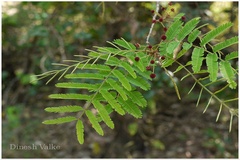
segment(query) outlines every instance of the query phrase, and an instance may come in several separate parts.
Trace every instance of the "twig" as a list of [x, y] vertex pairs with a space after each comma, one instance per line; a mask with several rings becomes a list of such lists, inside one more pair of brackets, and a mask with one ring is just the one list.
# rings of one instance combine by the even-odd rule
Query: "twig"
[[[146, 44], [149, 44], [149, 39], [152, 32], [152, 30], [154, 26], [155, 23], [152, 23], [149, 33], [146, 40]], [[157, 3], [157, 5], [155, 13], [153, 17], [153, 20], [156, 20], [156, 17], [159, 10], [159, 1], [155, 2]]]

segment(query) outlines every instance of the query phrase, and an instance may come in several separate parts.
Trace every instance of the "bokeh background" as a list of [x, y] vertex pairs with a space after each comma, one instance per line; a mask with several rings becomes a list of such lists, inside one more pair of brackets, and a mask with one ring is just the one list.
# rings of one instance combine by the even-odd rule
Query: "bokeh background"
[[[174, 78], [178, 84], [182, 100], [178, 100], [171, 79], [158, 67], [155, 72], [157, 76], [151, 84], [153, 89], [142, 93], [148, 102], [148, 107], [143, 110], [143, 119], [136, 119], [130, 115], [121, 116], [115, 113], [110, 114], [116, 126], [113, 131], [102, 123], [104, 134], [103, 138], [95, 132], [87, 118], [83, 117], [85, 129], [85, 143], [81, 146], [76, 139], [75, 122], [58, 125], [43, 125], [41, 121], [70, 115], [64, 113], [60, 114], [48, 113], [43, 110], [47, 107], [61, 106], [65, 104], [77, 104], [84, 107], [84, 102], [70, 100], [66, 101], [49, 99], [48, 95], [54, 93], [75, 92], [77, 91], [60, 89], [55, 87], [56, 79], [46, 85], [47, 78], [32, 84], [28, 83], [35, 78], [31, 76], [58, 68], [50, 63], [60, 63], [67, 59], [77, 59], [72, 55], [81, 54], [87, 54], [86, 48], [91, 49], [95, 46], [109, 46], [106, 42], [122, 37], [130, 42], [144, 44], [151, 25], [152, 17], [151, 11], [156, 8], [156, 2], [33, 2], [15, 2], [7, 1], [2, 3], [2, 140], [2, 158], [9, 158], [238, 158], [238, 118], [234, 117], [233, 121], [232, 132], [228, 133], [230, 116], [229, 111], [224, 107], [218, 122], [215, 122], [219, 107], [218, 103], [212, 101], [206, 113], [202, 113], [210, 96], [204, 91], [199, 105], [196, 109], [196, 104], [200, 89], [196, 87], [189, 96], [187, 93], [195, 82], [190, 78], [179, 81], [187, 72], [182, 71], [175, 74]], [[238, 35], [238, 1], [216, 2], [173, 2], [172, 8], [176, 9], [172, 16], [181, 12], [186, 13], [186, 21], [196, 17], [201, 17], [200, 25], [208, 23], [210, 24], [200, 29], [204, 33], [226, 22], [233, 22], [234, 26], [216, 38], [221, 41]], [[10, 150], [10, 144], [27, 145], [51, 144], [60, 146], [60, 150], [43, 150], [39, 148], [35, 150]], [[160, 41], [160, 37], [164, 32], [160, 24], [155, 24], [150, 41], [152, 45]], [[238, 97], [238, 90], [226, 89], [224, 93], [219, 94], [220, 98]], [[234, 45], [222, 51], [225, 55], [234, 51], [238, 50], [238, 45]], [[191, 57], [191, 50], [185, 56], [180, 59], [181, 63], [186, 63]], [[238, 108], [238, 102], [228, 103], [233, 108]], [[178, 65], [172, 65], [169, 70], [174, 71]], [[160, 2], [161, 6], [167, 7], [168, 2]], [[225, 83], [218, 83], [216, 87], [223, 87]], [[236, 67], [237, 63], [234, 60], [232, 65]], [[200, 43], [196, 39], [195, 46]]]

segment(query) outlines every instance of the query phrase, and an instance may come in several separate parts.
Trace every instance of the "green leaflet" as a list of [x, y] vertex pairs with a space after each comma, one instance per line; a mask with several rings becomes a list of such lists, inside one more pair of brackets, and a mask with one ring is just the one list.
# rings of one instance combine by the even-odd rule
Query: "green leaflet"
[[87, 65], [83, 64], [79, 64], [78, 67], [78, 68], [82, 68], [84, 65], [84, 69], [93, 69], [107, 71], [111, 71], [110, 67], [105, 65], [93, 64], [94, 65], [90, 64], [85, 64]]
[[98, 48], [97, 51], [102, 52], [108, 53], [112, 53], [120, 51], [120, 50], [115, 48], [109, 47], [102, 47], [94, 46], [94, 47]]
[[106, 60], [105, 64], [112, 66], [115, 66], [120, 63], [120, 60], [118, 58], [114, 57], [109, 57], [109, 55], [107, 54], [103, 54], [95, 52], [91, 52], [87, 54], [91, 57], [99, 57], [101, 59]]
[[169, 43], [168, 44], [167, 49], [167, 53], [168, 53], [172, 55], [174, 50], [177, 48], [180, 43], [181, 42], [173, 41]]
[[118, 97], [118, 100], [119, 102], [128, 113], [132, 115], [136, 118], [140, 118], [142, 117], [142, 113], [140, 109], [139, 109], [137, 105], [136, 105], [130, 100], [125, 101], [120, 97]]
[[96, 89], [92, 90], [89, 91], [97, 91], [100, 87], [101, 85], [101, 89], [107, 90], [111, 90], [112, 88], [112, 86], [107, 83], [102, 84], [104, 85], [97, 83], [99, 84], [94, 84], [96, 85]]
[[91, 84], [83, 83], [79, 83], [70, 82], [66, 83], [58, 83], [54, 86], [61, 88], [66, 88], [81, 89], [88, 89], [90, 92], [97, 91], [100, 86], [101, 86], [101, 89], [109, 90], [113, 88], [109, 85], [110, 84], [104, 83], [103, 85], [100, 83], [95, 83], [95, 85]]
[[164, 42], [163, 41], [160, 45], [159, 51], [161, 54], [162, 55], [168, 54], [167, 53], [167, 47], [168, 43]]
[[141, 59], [137, 62], [136, 60], [135, 62], [135, 58], [136, 57], [132, 56], [127, 57], [133, 62], [133, 64], [141, 70], [141, 72], [144, 72], [144, 68], [145, 70], [143, 63], [142, 64], [142, 59], [140, 58]]
[[212, 82], [216, 80], [217, 79], [218, 67], [218, 61], [217, 63], [218, 58], [217, 54], [211, 54], [209, 53], [206, 58], [207, 68], [208, 66], [208, 71], [210, 74], [210, 81], [212, 81]]
[[133, 78], [136, 78], [137, 77], [136, 74], [133, 69], [128, 62], [123, 62], [119, 65], [121, 66], [128, 72], [132, 75]]
[[236, 89], [237, 84], [236, 83], [233, 79], [235, 78], [234, 75], [234, 73], [231, 67], [231, 64], [227, 61], [223, 62], [222, 60], [220, 63], [220, 70], [224, 78], [226, 78], [228, 83], [232, 83], [228, 86], [232, 89]]
[[166, 33], [167, 38], [166, 41], [170, 41], [174, 39], [181, 29], [181, 27], [183, 23], [183, 22], [176, 20], [178, 21], [176, 21], [173, 23], [172, 24], [168, 29]]
[[204, 52], [204, 49], [203, 48], [199, 49], [200, 48], [194, 48], [192, 55], [192, 68], [194, 72], [195, 73], [199, 72], [202, 64], [202, 62], [204, 58], [202, 57]]
[[234, 44], [237, 44], [238, 42], [238, 36], [234, 37], [232, 37], [232, 38], [220, 43], [216, 44], [213, 49], [213, 52], [216, 52], [230, 46]]
[[192, 30], [194, 31], [189, 35], [188, 40], [189, 43], [192, 43], [201, 33], [198, 29], [194, 29], [196, 30]]
[[185, 15], [185, 13], [180, 13], [174, 17], [174, 21], [176, 21], [180, 19], [181, 17]]
[[122, 88], [123, 87], [120, 87], [117, 83], [117, 82], [112, 79], [107, 79], [106, 82], [110, 84], [121, 96], [124, 100], [127, 100], [128, 99], [126, 95], [126, 94]]
[[88, 118], [92, 124], [92, 126], [99, 134], [103, 136], [103, 131], [101, 127], [93, 113], [89, 110], [88, 111], [87, 109], [86, 114]]
[[73, 121], [78, 120], [74, 117], [68, 116], [70, 117], [64, 117], [56, 119], [47, 120], [41, 123], [46, 124], [59, 124]]
[[114, 40], [114, 43], [124, 48], [128, 49], [132, 50], [130, 49], [136, 50], [136, 47], [132, 44], [126, 41], [122, 38], [120, 39], [122, 40], [118, 39]]
[[[171, 65], [172, 65], [172, 64], [174, 61], [174, 59], [166, 59], [168, 60], [164, 60], [163, 63], [162, 67], [167, 67]], [[176, 59], [177, 59], [184, 55], [188, 50], [184, 49], [182, 49], [178, 54]]]
[[77, 124], [76, 125], [76, 131], [78, 140], [80, 144], [83, 144], [84, 142], [84, 127], [82, 121], [78, 120]]
[[181, 41], [193, 30], [200, 21], [200, 18], [202, 17], [198, 17], [196, 18], [195, 18], [187, 22], [177, 36], [177, 38], [180, 42]]
[[[108, 114], [108, 115], [113, 112], [113, 110], [110, 104], [108, 104], [104, 107]], [[100, 122], [102, 121], [102, 118], [98, 112], [97, 115], [98, 119], [97, 117], [99, 123]]]
[[119, 80], [126, 89], [130, 91], [131, 90], [131, 86], [126, 78], [121, 72], [117, 70], [113, 70], [112, 72]]
[[[128, 75], [126, 78], [129, 82], [143, 89], [144, 90], [149, 90], [151, 86], [150, 85], [147, 81], [142, 78], [138, 76], [137, 75], [137, 79], [136, 77], [135, 79]], [[151, 74], [149, 74], [148, 77], [151, 77], [149, 75]]]
[[151, 80], [153, 79], [149, 76], [152, 72], [150, 71], [141, 72], [137, 67], [133, 66], [132, 68], [140, 75], [145, 78]]
[[187, 50], [191, 48], [192, 47], [192, 43], [188, 44], [190, 43], [184, 42], [183, 44], [183, 48]]
[[175, 74], [176, 73], [182, 69], [183, 67], [184, 66], [179, 66], [173, 73]]
[[77, 94], [69, 93], [71, 94], [53, 94], [49, 95], [49, 98], [58, 99], [73, 99], [84, 100], [88, 100], [91, 98], [87, 95]]
[[[102, 101], [106, 101], [106, 100], [101, 94], [97, 94], [94, 98], [94, 100]], [[108, 92], [112, 95], [112, 97], [116, 98], [117, 94], [116, 92], [112, 91]], [[94, 95], [93, 93], [92, 95], [90, 95], [91, 100], [92, 99]], [[101, 90], [106, 90], [104, 89], [103, 89]]]
[[238, 58], [238, 51], [235, 51], [231, 53], [227, 55], [226, 54], [225, 60], [227, 61], [233, 59]]
[[79, 79], [98, 79], [103, 80], [104, 78], [105, 77], [100, 74], [96, 73], [77, 73], [75, 74], [68, 74], [64, 77], [66, 78]]
[[97, 88], [99, 87], [95, 84], [94, 86], [93, 84], [81, 83], [67, 82], [69, 83], [58, 83], [54, 86], [61, 88], [73, 88], [80, 89], [78, 88], [82, 89], [95, 90], [99, 89]]
[[124, 111], [119, 104], [115, 99], [108, 91], [104, 90], [101, 90], [99, 91], [106, 100], [112, 107], [113, 109], [114, 107], [115, 111], [122, 115], [126, 114], [125, 113]]
[[146, 107], [147, 106], [147, 102], [144, 98], [142, 94], [138, 91], [132, 91], [130, 92], [124, 89], [126, 93], [132, 100], [132, 102], [136, 103], [137, 104], [142, 107]]
[[100, 59], [102, 59], [106, 60], [105, 64], [109, 65], [114, 66], [118, 65], [120, 62], [120, 60], [118, 58], [114, 57], [109, 57], [109, 55], [103, 55], [105, 56], [101, 56]]
[[99, 56], [103, 56], [107, 54], [105, 54], [93, 51], [91, 52], [90, 53], [89, 51], [88, 56], [91, 57], [95, 58]]
[[45, 111], [50, 112], [60, 113], [69, 112], [77, 112], [83, 110], [83, 108], [79, 106], [73, 106], [69, 105], [71, 106], [65, 106], [53, 107], [49, 107], [45, 108]]
[[99, 101], [94, 100], [92, 103], [93, 103], [94, 107], [98, 110], [100, 115], [102, 119], [106, 124], [108, 126], [112, 129], [114, 128], [114, 124], [111, 119], [107, 111], [102, 105]]
[[202, 40], [203, 41], [199, 44], [202, 46], [203, 46], [209, 42], [217, 36], [229, 28], [234, 24], [230, 22], [229, 22], [227, 23], [226, 23], [209, 32], [207, 34]]

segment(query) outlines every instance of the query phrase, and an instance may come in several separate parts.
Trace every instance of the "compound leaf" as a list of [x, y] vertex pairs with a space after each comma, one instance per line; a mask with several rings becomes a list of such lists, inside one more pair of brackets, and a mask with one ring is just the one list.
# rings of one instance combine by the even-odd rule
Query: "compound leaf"
[[118, 100], [119, 102], [128, 113], [132, 115], [136, 118], [140, 118], [142, 117], [142, 113], [140, 109], [139, 109], [137, 105], [136, 105], [130, 100], [125, 101], [120, 97], [118, 97]]
[[100, 52], [111, 53], [117, 52], [121, 50], [115, 48], [109, 47], [102, 47], [94, 46], [99, 49], [96, 49]]
[[112, 79], [107, 79], [106, 82], [110, 84], [121, 96], [124, 100], [127, 100], [128, 99], [126, 94], [122, 88], [123, 87], [121, 87], [116, 83], [117, 82]]
[[96, 64], [85, 64], [87, 65], [83, 64], [79, 64], [78, 67], [79, 68], [85, 67], [83, 68], [85, 69], [93, 69], [97, 70], [110, 71], [111, 70], [109, 66]]
[[192, 47], [192, 43], [188, 44], [190, 43], [184, 42], [183, 44], [183, 48], [187, 50], [191, 48]]
[[84, 143], [84, 127], [82, 121], [78, 120], [77, 125], [76, 123], [76, 128], [77, 136], [79, 143], [82, 144]]
[[201, 43], [199, 44], [202, 46], [203, 46], [219, 35], [223, 32], [229, 28], [234, 24], [230, 22], [229, 22], [227, 23], [226, 23], [209, 32], [208, 32], [204, 38], [203, 38]]
[[135, 57], [133, 56], [132, 56], [127, 57], [133, 62], [133, 64], [141, 70], [141, 72], [144, 72], [144, 66], [142, 62], [141, 57], [139, 61], [135, 61]]
[[101, 90], [99, 91], [106, 100], [112, 107], [113, 109], [114, 107], [115, 111], [122, 115], [126, 114], [125, 113], [124, 111], [121, 107], [119, 103], [117, 103], [117, 101], [115, 99], [108, 91], [105, 90]]
[[134, 69], [130, 66], [128, 62], [123, 62], [119, 65], [121, 66], [128, 72], [132, 75], [133, 78], [136, 78], [137, 77], [135, 71], [134, 73]]
[[192, 68], [194, 72], [195, 73], [199, 72], [202, 65], [202, 62], [204, 58], [202, 57], [204, 52], [204, 49], [203, 48], [199, 49], [200, 48], [194, 48], [192, 55]]
[[96, 73], [77, 73], [75, 74], [68, 74], [64, 77], [66, 78], [79, 79], [98, 79], [103, 80], [104, 78], [105, 77], [100, 74]]
[[173, 41], [169, 43], [168, 44], [167, 49], [167, 53], [172, 54], [175, 49], [177, 48], [180, 43], [181, 42]]
[[93, 103], [94, 107], [98, 110], [100, 115], [102, 119], [106, 124], [108, 126], [112, 129], [114, 128], [114, 124], [111, 119], [107, 111], [99, 101], [94, 100], [92, 103]]
[[197, 29], [193, 30], [193, 31], [188, 37], [188, 42], [191, 43], [199, 36], [201, 32], [198, 30]]
[[221, 61], [220, 64], [220, 70], [224, 78], [226, 78], [228, 83], [232, 83], [228, 86], [231, 87], [229, 88], [236, 89], [237, 84], [236, 83], [233, 79], [235, 78], [234, 75], [234, 73], [231, 67], [231, 64], [227, 61]]
[[231, 53], [226, 56], [225, 59], [227, 61], [233, 59], [238, 58], [238, 51], [235, 51]]
[[87, 109], [86, 114], [88, 118], [92, 124], [92, 126], [99, 134], [103, 136], [103, 131], [101, 127], [93, 113], [89, 110], [88, 111]]
[[210, 79], [212, 82], [216, 80], [217, 79], [218, 65], [218, 61], [217, 63], [218, 58], [217, 54], [211, 54], [209, 53], [206, 58], [207, 68], [208, 66], [208, 71], [210, 74]]
[[147, 102], [144, 98], [142, 94], [138, 91], [134, 91], [128, 92], [130, 91], [125, 90], [126, 94], [132, 99], [132, 101], [142, 107], [146, 107], [147, 106]]
[[98, 89], [98, 87], [95, 83], [95, 85], [86, 83], [81, 83], [67, 82], [69, 83], [63, 82], [65, 83], [58, 83], [54, 86], [61, 88], [74, 88], [78, 89], [76, 88], [81, 89], [96, 90]]
[[[172, 64], [174, 61], [174, 59], [167, 59], [169, 60], [164, 60], [164, 62], [162, 66], [163, 67], [167, 67], [171, 65], [172, 65]], [[176, 59], [177, 59], [184, 55], [188, 50], [187, 50], [183, 48], [178, 54]]]
[[77, 94], [69, 93], [71, 94], [53, 94], [49, 95], [49, 98], [58, 99], [73, 99], [84, 100], [88, 100], [91, 98], [87, 95]]
[[50, 112], [60, 113], [69, 112], [77, 112], [83, 110], [83, 108], [79, 106], [60, 106], [58, 107], [49, 107], [45, 108], [45, 111]]
[[176, 21], [180, 19], [181, 17], [185, 15], [185, 13], [180, 13], [174, 17], [174, 21]]
[[168, 43], [164, 42], [163, 41], [160, 45], [159, 52], [160, 50], [161, 55], [163, 55], [167, 54], [167, 49]]
[[166, 33], [167, 38], [166, 41], [170, 41], [174, 39], [181, 29], [181, 27], [183, 23], [184, 22], [182, 22], [178, 20], [173, 23], [172, 24], [168, 29]]
[[[128, 75], [126, 78], [129, 82], [143, 89], [144, 90], [149, 90], [151, 86], [150, 85], [147, 81], [142, 78], [138, 76], [137, 75], [137, 79], [136, 77], [135, 79]], [[148, 76], [150, 77], [149, 74]]]
[[56, 119], [47, 120], [41, 123], [46, 124], [59, 124], [73, 121], [78, 120], [74, 117], [68, 116], [70, 117], [64, 117]]
[[119, 39], [114, 40], [114, 43], [124, 48], [128, 49], [132, 50], [131, 49], [135, 50], [136, 48], [134, 45], [126, 41], [122, 38], [121, 40]]
[[115, 70], [111, 72], [115, 75], [113, 76], [116, 76], [125, 88], [130, 91], [131, 90], [131, 86], [126, 78], [120, 71], [116, 70]]
[[232, 38], [220, 43], [216, 44], [213, 49], [213, 52], [216, 52], [230, 46], [234, 44], [238, 43], [238, 36], [234, 37], [232, 37]]
[[[113, 110], [110, 104], [108, 104], [104, 107], [108, 114], [108, 115], [113, 112]], [[97, 117], [99, 123], [100, 122], [102, 121], [102, 118], [98, 112], [97, 115], [98, 119]]]
[[177, 36], [177, 38], [180, 42], [181, 41], [193, 30], [200, 21], [200, 17], [197, 17], [187, 22]]
[[140, 75], [145, 78], [151, 80], [153, 79], [149, 76], [152, 72], [150, 71], [141, 72], [136, 66], [131, 67]]

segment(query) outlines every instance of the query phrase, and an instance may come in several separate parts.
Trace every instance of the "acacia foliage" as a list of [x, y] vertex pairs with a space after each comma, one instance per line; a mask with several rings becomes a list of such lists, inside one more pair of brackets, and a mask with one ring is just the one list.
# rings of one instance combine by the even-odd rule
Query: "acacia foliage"
[[[81, 145], [84, 141], [84, 125], [81, 120], [82, 115], [86, 115], [92, 124], [92, 127], [102, 136], [104, 133], [99, 123], [103, 120], [110, 129], [114, 129], [114, 124], [109, 114], [114, 111], [121, 115], [130, 114], [136, 118], [142, 118], [142, 113], [141, 108], [146, 107], [147, 103], [139, 89], [146, 91], [150, 89], [149, 79], [152, 72], [145, 70], [149, 64], [150, 60], [154, 59], [158, 61], [150, 66], [154, 68], [158, 66], [162, 67], [170, 77], [175, 87], [177, 95], [181, 100], [177, 85], [166, 69], [166, 68], [176, 62], [179, 66], [174, 73], [184, 69], [188, 73], [181, 79], [191, 76], [195, 82], [195, 84], [199, 84], [202, 89], [198, 99], [197, 106], [201, 96], [202, 90], [206, 90], [210, 95], [210, 99], [204, 111], [205, 113], [213, 97], [222, 105], [226, 107], [230, 110], [232, 115], [234, 114], [238, 116], [236, 111], [229, 108], [226, 102], [232, 101], [237, 99], [219, 100], [217, 93], [222, 92], [227, 86], [235, 90], [237, 85], [236, 80], [237, 69], [231, 66], [230, 60], [234, 59], [238, 57], [237, 51], [231, 53], [226, 56], [225, 60], [221, 58], [221, 54], [220, 50], [230, 46], [230, 45], [238, 43], [238, 38], [233, 38], [225, 42], [221, 42], [215, 45], [212, 53], [206, 49], [206, 45], [214, 38], [233, 25], [228, 23], [221, 26], [200, 37], [201, 33], [196, 26], [200, 21], [200, 17], [194, 18], [183, 25], [177, 14], [166, 33], [167, 39], [159, 44], [150, 49], [145, 44], [139, 48], [124, 39], [117, 39], [112, 42], [108, 42], [113, 47], [95, 47], [97, 50], [89, 50], [88, 56], [83, 56], [85, 60], [76, 62], [62, 70], [57, 70], [41, 74], [39, 79], [44, 78], [48, 76], [53, 75], [47, 83], [55, 77], [61, 72], [60, 78], [63, 77], [68, 80], [77, 79], [78, 82], [71, 82], [57, 83], [55, 87], [64, 88], [85, 89], [89, 91], [90, 95], [68, 93], [64, 94], [52, 94], [48, 97], [56, 99], [73, 99], [86, 101], [87, 104], [85, 108], [78, 106], [71, 106], [49, 107], [44, 110], [57, 113], [68, 112], [81, 112], [80, 117], [65, 117], [44, 121], [43, 124], [58, 124], [73, 121], [77, 121], [76, 127], [78, 140]], [[221, 89], [214, 93], [207, 87], [219, 81], [227, 81], [227, 85]], [[177, 60], [191, 49], [193, 48], [191, 61], [184, 65]], [[91, 84], [85, 83], [81, 83], [81, 79], [94, 79], [99, 80], [99, 83]], [[175, 58], [173, 52], [180, 44], [183, 47]], [[209, 73], [206, 77], [197, 79], [194, 75], [203, 73]], [[193, 46], [192, 43], [197, 37], [202, 42], [197, 46]], [[206, 60], [207, 66], [207, 70], [201, 70], [203, 60]], [[97, 111], [97, 115], [93, 114], [89, 108], [94, 107]], [[210, 79], [209, 84], [203, 85], [202, 80]], [[81, 72], [83, 70], [93, 70], [93, 73]], [[190, 65], [192, 66], [192, 72], [185, 67]], [[135, 57], [139, 57], [140, 61], [135, 61]], [[183, 41], [188, 35], [188, 42]], [[66, 72], [72, 68], [71, 74]], [[165, 59], [158, 58], [164, 55]], [[207, 53], [205, 57], [203, 53]], [[79, 71], [80, 73], [74, 73]]]

